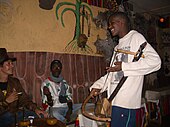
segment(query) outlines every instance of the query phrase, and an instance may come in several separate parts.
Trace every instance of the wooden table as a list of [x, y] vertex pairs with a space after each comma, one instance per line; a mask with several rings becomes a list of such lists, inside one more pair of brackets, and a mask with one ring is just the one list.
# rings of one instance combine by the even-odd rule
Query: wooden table
[[54, 125], [48, 125], [45, 118], [37, 118], [39, 119], [34, 119], [33, 124], [34, 126], [39, 127], [66, 127], [66, 124], [58, 120], [57, 119], [57, 123]]
[[[32, 127], [66, 127], [66, 124], [58, 120], [56, 124], [54, 125], [48, 125], [46, 121], [48, 119], [44, 118], [36, 118], [33, 120], [33, 124], [29, 126]], [[16, 127], [13, 125], [11, 126], [9, 127]], [[19, 127], [20, 127], [20, 126], [19, 125]]]

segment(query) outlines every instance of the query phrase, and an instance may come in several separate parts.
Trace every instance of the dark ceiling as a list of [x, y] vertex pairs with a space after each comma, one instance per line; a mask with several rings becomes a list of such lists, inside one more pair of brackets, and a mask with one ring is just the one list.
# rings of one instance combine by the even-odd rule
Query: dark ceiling
[[143, 12], [149, 13], [153, 15], [160, 16], [170, 16], [170, 0], [129, 0], [127, 1], [133, 5], [133, 8], [134, 12], [143, 13], [145, 13]]

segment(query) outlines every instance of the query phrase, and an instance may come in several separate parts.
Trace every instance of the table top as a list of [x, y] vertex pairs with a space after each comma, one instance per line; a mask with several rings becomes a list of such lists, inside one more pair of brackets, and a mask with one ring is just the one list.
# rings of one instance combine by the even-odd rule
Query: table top
[[33, 125], [37, 127], [66, 127], [66, 124], [58, 120], [57, 119], [57, 123], [54, 125], [48, 125], [46, 121], [48, 119], [42, 118], [37, 118], [39, 119], [34, 119]]
[[[57, 123], [53, 125], [48, 125], [47, 122], [47, 118], [34, 118], [33, 123], [31, 126], [32, 127], [66, 127], [66, 124], [58, 120], [57, 119]], [[13, 126], [12, 125], [12, 127], [13, 127]]]

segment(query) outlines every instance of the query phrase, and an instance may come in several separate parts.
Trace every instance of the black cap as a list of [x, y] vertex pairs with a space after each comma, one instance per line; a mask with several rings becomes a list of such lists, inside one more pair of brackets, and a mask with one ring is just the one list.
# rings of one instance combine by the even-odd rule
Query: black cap
[[0, 64], [2, 64], [6, 61], [11, 60], [12, 61], [16, 61], [16, 58], [12, 58], [8, 56], [7, 51], [5, 48], [0, 48]]

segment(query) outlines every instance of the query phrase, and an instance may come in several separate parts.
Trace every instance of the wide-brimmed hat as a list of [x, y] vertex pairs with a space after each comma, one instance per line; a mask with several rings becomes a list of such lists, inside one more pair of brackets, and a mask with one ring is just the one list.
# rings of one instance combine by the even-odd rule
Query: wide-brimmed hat
[[16, 58], [9, 57], [7, 53], [7, 50], [4, 48], [0, 48], [0, 64], [2, 64], [6, 61], [8, 60], [15, 61], [16, 61]]

